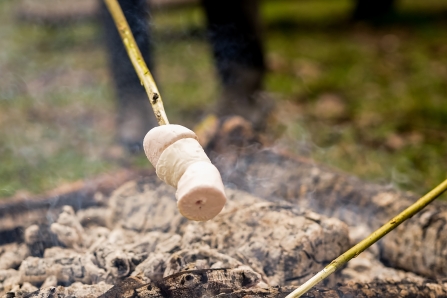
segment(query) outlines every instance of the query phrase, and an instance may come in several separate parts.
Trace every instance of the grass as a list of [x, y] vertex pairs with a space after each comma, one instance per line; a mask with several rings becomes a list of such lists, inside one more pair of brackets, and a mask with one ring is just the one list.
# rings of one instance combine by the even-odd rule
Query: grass
[[[261, 11], [264, 23], [265, 45], [270, 70], [266, 78], [266, 89], [276, 100], [278, 105], [277, 120], [270, 125], [268, 133], [280, 146], [371, 181], [392, 185], [422, 194], [447, 177], [447, 150], [447, 46], [442, 38], [447, 28], [447, 4], [440, 1], [403, 0], [399, 2], [399, 11], [393, 22], [374, 27], [364, 24], [352, 25], [347, 22], [351, 0], [319, 0], [315, 1], [264, 1]], [[54, 28], [18, 22], [14, 17], [15, 1], [1, 1], [0, 6], [0, 38], [2, 45], [0, 56], [0, 197], [42, 192], [56, 187], [63, 183], [91, 177], [123, 167], [123, 158], [114, 141], [114, 101], [98, 24], [90, 21]], [[198, 6], [178, 10], [154, 12], [152, 20], [155, 35], [157, 68], [155, 72], [171, 122], [193, 126], [204, 111], [203, 106], [210, 106], [220, 93], [209, 46], [203, 36], [203, 16]], [[127, 165], [149, 165], [140, 157], [124, 159]]]
[[[285, 122], [286, 134], [290, 141], [301, 140], [295, 146], [297, 152], [304, 153], [317, 160], [356, 174], [364, 178], [384, 183], [391, 183], [403, 189], [409, 189], [422, 193], [446, 178], [447, 158], [446, 153], [447, 135], [443, 128], [447, 123], [446, 87], [447, 69], [446, 48], [440, 36], [447, 23], [439, 20], [416, 24], [409, 22], [408, 17], [422, 8], [411, 1], [405, 1], [401, 8], [401, 22], [374, 28], [363, 26], [348, 26], [336, 22], [321, 29], [301, 30], [297, 33], [277, 30], [270, 31], [268, 49], [276, 66], [268, 79], [268, 89], [279, 93], [290, 102], [299, 107], [294, 121]], [[328, 105], [334, 107], [339, 113], [329, 113], [323, 108]], [[428, 4], [425, 13], [429, 13], [432, 9]], [[288, 57], [281, 61], [275, 61], [279, 57]], [[289, 28], [294, 22], [288, 22]], [[305, 146], [301, 146], [303, 138]]]

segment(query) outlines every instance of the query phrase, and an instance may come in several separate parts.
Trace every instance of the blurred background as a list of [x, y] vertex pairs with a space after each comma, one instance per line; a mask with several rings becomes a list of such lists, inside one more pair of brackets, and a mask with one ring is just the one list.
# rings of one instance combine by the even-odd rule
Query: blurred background
[[[354, 0], [263, 0], [260, 6], [267, 66], [265, 89], [278, 106], [267, 125], [266, 137], [272, 144], [370, 181], [393, 185], [401, 189], [424, 193], [447, 177], [447, 0], [396, 0], [394, 9], [379, 16], [357, 15]], [[124, 167], [141, 168], [151, 167], [144, 156], [127, 156], [115, 140], [115, 118], [116, 102], [97, 15], [97, 1], [48, 1], [52, 4], [41, 5], [44, 1], [22, 1], [2, 0], [0, 7], [0, 198], [23, 197], [44, 192], [70, 182], [112, 172]], [[157, 1], [152, 3], [150, 22], [153, 30], [155, 74], [170, 122], [193, 128], [219, 95], [219, 85], [210, 46], [206, 39], [204, 14], [196, 1]]]

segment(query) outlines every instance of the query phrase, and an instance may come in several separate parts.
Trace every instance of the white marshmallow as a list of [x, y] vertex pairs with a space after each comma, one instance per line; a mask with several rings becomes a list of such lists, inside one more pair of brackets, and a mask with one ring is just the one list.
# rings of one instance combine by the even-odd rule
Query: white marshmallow
[[164, 150], [172, 144], [181, 139], [187, 138], [198, 139], [195, 133], [189, 129], [183, 126], [174, 124], [170, 124], [168, 125], [163, 125], [155, 127], [148, 132], [145, 137], [143, 143], [145, 153], [147, 157], [153, 166], [156, 167], [160, 156]]
[[214, 165], [208, 162], [195, 162], [188, 167], [178, 182], [178, 188], [176, 194], [178, 208], [182, 215], [191, 220], [204, 221], [214, 218], [222, 209], [226, 202], [226, 197], [220, 173]]
[[179, 180], [190, 165], [197, 162], [206, 162], [211, 164], [211, 162], [202, 148], [196, 139], [189, 138], [185, 138], [177, 141], [165, 149], [161, 154], [156, 165], [156, 173], [158, 177], [170, 185], [176, 187]]
[[170, 124], [172, 125], [164, 125], [151, 129], [146, 135], [143, 142], [145, 153], [149, 160], [156, 169], [157, 176], [168, 184], [177, 188], [176, 196], [178, 201], [178, 207], [181, 213], [190, 220], [205, 221], [211, 219], [217, 215], [222, 209], [226, 202], [226, 197], [221, 177], [219, 172], [209, 159], [198, 142], [197, 137], [194, 132], [182, 126]]

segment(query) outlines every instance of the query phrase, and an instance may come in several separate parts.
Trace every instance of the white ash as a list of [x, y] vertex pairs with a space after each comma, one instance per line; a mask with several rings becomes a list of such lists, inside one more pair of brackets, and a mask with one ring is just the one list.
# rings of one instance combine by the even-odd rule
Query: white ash
[[24, 234], [24, 239], [25, 243], [29, 250], [29, 255], [34, 256], [43, 256], [45, 249], [50, 247], [60, 245], [64, 245], [58, 240], [58, 236], [51, 231], [51, 227], [47, 224], [43, 224], [39, 225], [34, 224], [26, 228]]
[[371, 277], [381, 281], [390, 281], [399, 282], [405, 280], [420, 283], [424, 283], [424, 278], [412, 273], [384, 266], [375, 256], [374, 254], [368, 251], [366, 251], [353, 259], [352, 259], [342, 271], [343, 279], [350, 281], [362, 282], [366, 283], [371, 281]]
[[[39, 291], [37, 296], [30, 296], [33, 297], [64, 297], [71, 298], [75, 297], [90, 298], [96, 298], [108, 290], [112, 287], [112, 285], [101, 282], [97, 284], [91, 285], [84, 284], [79, 282], [76, 282], [67, 287], [61, 286], [53, 287], [55, 286], [46, 287], [42, 287]], [[10, 291], [14, 296], [11, 295], [11, 297], [25, 297], [25, 295], [32, 295], [31, 292], [26, 292], [27, 289], [22, 287], [15, 290]], [[6, 295], [1, 298], [7, 297]]]
[[106, 226], [107, 222], [107, 218], [109, 218], [110, 217], [109, 212], [110, 208], [98, 207], [94, 207], [96, 208], [83, 209], [79, 210], [76, 215], [80, 224], [85, 227], [92, 226]]
[[38, 225], [31, 225], [25, 230], [24, 235], [24, 240], [26, 244], [31, 244], [36, 242], [39, 241], [39, 230], [40, 230]]
[[27, 245], [23, 244], [12, 243], [14, 244], [5, 245], [3, 248], [4, 252], [0, 255], [0, 270], [3, 269], [17, 269], [25, 258], [30, 255], [29, 249], [28, 249]]
[[58, 247], [46, 249], [44, 258], [33, 257], [29, 257], [23, 261], [19, 269], [21, 280], [23, 282], [29, 282], [33, 284], [38, 285], [46, 281], [49, 276], [56, 276], [58, 283], [65, 284], [69, 284], [78, 281], [88, 284], [95, 283], [105, 280], [107, 276], [106, 271], [100, 268], [96, 264], [96, 259], [94, 255], [90, 253], [81, 254], [69, 249], [65, 249]]
[[83, 228], [80, 223], [74, 212], [73, 208], [70, 206], [64, 206], [61, 213], [60, 213], [56, 223], [51, 224], [51, 231], [57, 235], [59, 241], [69, 248], [73, 248], [80, 249], [80, 245], [82, 244]]
[[0, 270], [0, 293], [5, 293], [13, 289], [14, 286], [17, 286], [20, 282], [20, 275], [18, 271], [13, 269], [7, 269], [5, 270]]
[[51, 275], [47, 277], [41, 286], [41, 288], [45, 288], [56, 287], [57, 285], [57, 276], [55, 275]]
[[[18, 297], [33, 287], [41, 287], [39, 295], [56, 294], [63, 298], [72, 295], [79, 297], [96, 297], [105, 292], [114, 284], [126, 277], [133, 276], [144, 282], [185, 270], [216, 268], [237, 268], [250, 272], [260, 280], [262, 285], [297, 285], [321, 269], [329, 262], [349, 248], [348, 227], [339, 220], [329, 218], [285, 204], [269, 203], [243, 192], [227, 189], [229, 201], [221, 214], [211, 221], [200, 223], [185, 220], [177, 210], [174, 189], [163, 184], [128, 182], [110, 196], [107, 209], [81, 210], [76, 215], [70, 207], [64, 208], [56, 222], [50, 227], [57, 238], [52, 247], [47, 247], [41, 257], [30, 256], [27, 249], [40, 241], [42, 227], [30, 226], [25, 233], [25, 244], [13, 244], [0, 247], [0, 264], [5, 267], [0, 273], [0, 298], [11, 290]], [[330, 279], [330, 283], [348, 281], [371, 281], [375, 278], [393, 278], [397, 280], [416, 276], [384, 266], [371, 254], [366, 260], [359, 257], [338, 274]], [[109, 215], [100, 219], [90, 220], [85, 218], [100, 218], [98, 212]], [[13, 262], [4, 256], [16, 256]]]

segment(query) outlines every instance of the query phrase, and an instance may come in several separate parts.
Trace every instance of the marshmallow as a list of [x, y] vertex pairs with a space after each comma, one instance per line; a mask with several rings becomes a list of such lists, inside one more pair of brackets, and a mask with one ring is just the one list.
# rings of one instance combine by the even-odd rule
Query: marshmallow
[[172, 144], [163, 151], [158, 160], [156, 167], [156, 173], [159, 178], [172, 186], [177, 187], [177, 184], [180, 178], [190, 165], [197, 162], [206, 162], [211, 163], [205, 152], [196, 139], [188, 138], [181, 139]]
[[163, 125], [150, 130], [146, 135], [143, 142], [146, 155], [156, 169], [157, 176], [166, 183], [177, 188], [176, 197], [179, 210], [186, 218], [199, 221], [205, 221], [213, 218], [221, 211], [226, 202], [226, 197], [221, 177], [219, 172], [209, 159], [198, 141], [194, 132], [180, 125]]
[[188, 138], [198, 139], [195, 133], [189, 129], [183, 126], [174, 124], [170, 124], [168, 125], [163, 125], [156, 127], [152, 128], [146, 135], [144, 139], [143, 144], [144, 150], [147, 157], [153, 166], [156, 167], [159, 158], [163, 151], [172, 144], [181, 139]]
[[180, 179], [178, 183], [178, 187], [176, 193], [177, 203], [180, 213], [188, 219], [200, 221], [205, 221], [214, 218], [222, 209], [226, 202], [226, 197], [221, 177], [219, 172], [213, 164], [206, 162], [197, 162], [190, 165]]

